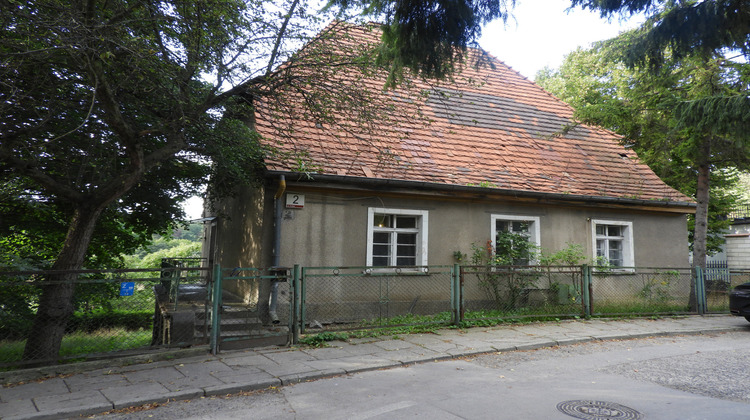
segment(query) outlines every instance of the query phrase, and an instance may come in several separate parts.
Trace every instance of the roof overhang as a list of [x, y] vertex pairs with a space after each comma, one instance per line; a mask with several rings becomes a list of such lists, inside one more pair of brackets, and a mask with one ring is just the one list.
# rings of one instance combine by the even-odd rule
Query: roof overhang
[[303, 186], [307, 189], [338, 190], [342, 192], [377, 191], [383, 194], [422, 196], [437, 199], [451, 199], [474, 200], [479, 199], [512, 201], [543, 204], [562, 204], [578, 206], [587, 206], [673, 213], [694, 214], [696, 210], [696, 202], [682, 202], [663, 200], [648, 200], [633, 198], [581, 195], [515, 190], [487, 187], [455, 185], [417, 181], [347, 176], [315, 173], [302, 174], [298, 172], [280, 171], [267, 171], [266, 176], [271, 179], [284, 175], [289, 188], [293, 185]]

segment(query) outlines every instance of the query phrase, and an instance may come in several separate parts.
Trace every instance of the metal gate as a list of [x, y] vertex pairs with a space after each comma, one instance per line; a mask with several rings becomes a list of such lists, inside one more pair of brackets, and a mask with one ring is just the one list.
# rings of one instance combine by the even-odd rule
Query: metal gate
[[225, 269], [215, 266], [213, 280], [209, 283], [211, 288], [210, 321], [210, 346], [214, 354], [221, 349], [231, 349], [272, 345], [284, 345], [291, 342], [290, 336], [293, 306], [292, 304], [291, 269], [282, 267], [264, 269], [252, 268], [243, 268]]

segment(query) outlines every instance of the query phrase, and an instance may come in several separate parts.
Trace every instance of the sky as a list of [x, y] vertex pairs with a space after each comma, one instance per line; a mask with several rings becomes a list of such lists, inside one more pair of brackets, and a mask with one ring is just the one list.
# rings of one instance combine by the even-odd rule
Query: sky
[[[593, 12], [576, 9], [566, 12], [570, 5], [570, 0], [517, 0], [517, 6], [510, 12], [513, 16], [504, 24], [499, 21], [488, 24], [483, 30], [479, 43], [482, 48], [532, 81], [536, 73], [545, 66], [556, 68], [561, 64], [565, 55], [580, 46], [587, 47], [593, 42], [615, 37], [622, 31], [636, 27], [643, 22], [642, 16], [623, 20], [616, 18], [609, 22]], [[202, 202], [200, 198], [194, 197], [183, 204], [189, 219], [201, 218]]]
[[615, 37], [622, 31], [634, 28], [644, 22], [642, 15], [623, 20], [615, 18], [610, 22], [600, 17], [598, 13], [578, 8], [565, 12], [571, 5], [571, 0], [519, 0], [506, 24], [496, 21], [489, 24], [484, 28], [479, 42], [481, 47], [500, 60], [531, 80], [539, 70], [546, 66], [553, 68], [559, 67], [565, 55], [579, 47], [588, 47], [593, 42]]

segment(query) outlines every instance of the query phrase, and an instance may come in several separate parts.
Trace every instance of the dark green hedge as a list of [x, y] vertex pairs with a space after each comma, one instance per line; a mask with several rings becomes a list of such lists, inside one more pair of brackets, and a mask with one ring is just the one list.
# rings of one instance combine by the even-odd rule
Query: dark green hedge
[[82, 313], [78, 312], [73, 315], [66, 328], [66, 332], [83, 331], [89, 333], [105, 328], [123, 328], [127, 330], [152, 329], [154, 311], [96, 311], [98, 312]]
[[[93, 312], [75, 312], [66, 326], [66, 333], [78, 331], [90, 333], [103, 328], [123, 328], [127, 330], [152, 329], [154, 311], [106, 311], [102, 310]], [[31, 330], [34, 314], [8, 314], [0, 311], [0, 340], [5, 339], [15, 340], [25, 339]]]

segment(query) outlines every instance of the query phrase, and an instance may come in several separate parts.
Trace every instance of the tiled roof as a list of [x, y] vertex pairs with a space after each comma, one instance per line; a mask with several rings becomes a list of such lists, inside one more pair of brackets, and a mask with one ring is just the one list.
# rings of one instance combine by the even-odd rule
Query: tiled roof
[[[369, 122], [366, 130], [346, 130], [328, 120], [322, 123], [300, 113], [293, 116], [291, 135], [280, 142], [276, 123], [258, 106], [257, 125], [266, 142], [279, 148], [280, 152], [301, 153], [312, 162], [315, 173], [352, 177], [353, 182], [362, 177], [465, 186], [478, 186], [517, 191], [617, 198], [687, 202], [692, 200], [665, 184], [632, 151], [620, 145], [618, 135], [596, 127], [573, 124], [573, 109], [495, 58], [489, 57], [491, 64], [478, 67], [467, 65], [449, 82], [430, 82], [420, 81], [383, 91], [386, 73], [379, 73], [360, 80], [344, 69], [325, 74], [332, 87], [352, 81], [367, 86], [380, 95], [379, 110], [391, 110]], [[271, 171], [298, 171], [299, 159], [269, 159], [266, 164]], [[378, 33], [352, 27], [353, 39], [364, 44], [377, 41]], [[352, 115], [346, 110], [339, 110], [333, 116]], [[469, 50], [470, 57], [476, 58], [479, 51]], [[430, 95], [419, 95], [428, 90]]]

